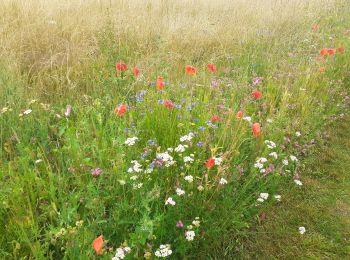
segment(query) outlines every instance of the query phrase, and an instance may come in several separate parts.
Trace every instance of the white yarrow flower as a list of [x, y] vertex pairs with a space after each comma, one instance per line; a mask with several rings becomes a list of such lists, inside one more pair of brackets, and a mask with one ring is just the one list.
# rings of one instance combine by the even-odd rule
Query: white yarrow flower
[[302, 186], [303, 184], [300, 180], [296, 179], [294, 181], [298, 186]]
[[279, 158], [278, 157], [277, 153], [276, 152], [272, 152], [268, 155], [274, 158], [275, 159]]
[[192, 183], [193, 181], [193, 176], [189, 175], [187, 176], [184, 177], [184, 178], [187, 182]]
[[[190, 163], [194, 162], [194, 159], [190, 156], [186, 156], [183, 158], [185, 164], [186, 163]], [[193, 154], [192, 155], [193, 157]]]
[[192, 133], [187, 134], [189, 135], [185, 135], [181, 137], [180, 136], [180, 141], [183, 142], [187, 141], [191, 141], [194, 136], [194, 134]]
[[192, 230], [187, 231], [185, 232], [186, 240], [191, 241], [193, 241], [195, 236], [195, 232]]
[[30, 114], [32, 111], [32, 109], [28, 109], [24, 111], [23, 114], [26, 115]]
[[176, 202], [171, 198], [173, 197], [170, 197], [166, 200], [165, 205], [170, 205], [175, 206], [176, 204]]
[[175, 150], [175, 152], [179, 153], [183, 153], [188, 146], [186, 145], [179, 144], [174, 150]]
[[259, 199], [258, 197], [257, 201], [262, 203], [263, 202], [268, 199], [269, 195], [268, 193], [260, 193], [259, 195]]
[[252, 121], [251, 117], [247, 116], [248, 117], [243, 117], [243, 121], [244, 120], [248, 122], [251, 122]]
[[260, 197], [265, 200], [267, 200], [269, 196], [269, 194], [267, 193], [260, 193]]
[[178, 196], [181, 196], [185, 194], [185, 191], [180, 188], [176, 188], [176, 192]]
[[130, 137], [132, 138], [127, 138], [124, 144], [128, 145], [129, 146], [133, 146], [136, 142], [138, 139], [137, 137]]
[[299, 227], [299, 229], [298, 229], [300, 234], [302, 234], [302, 235], [306, 232], [306, 228], [302, 226], [303, 227]]
[[129, 253], [131, 251], [130, 247], [120, 247], [118, 248], [117, 248], [115, 256], [111, 259], [113, 260], [117, 260], [124, 259], [127, 253]]
[[281, 201], [281, 195], [274, 195], [274, 197], [277, 201]]
[[269, 149], [273, 149], [276, 148], [276, 145], [273, 141], [265, 140], [265, 143]]
[[298, 161], [297, 157], [293, 155], [290, 155], [291, 162], [292, 161]]
[[226, 179], [222, 178], [221, 178], [219, 182], [219, 184], [224, 185], [228, 183]]
[[157, 153], [157, 158], [163, 161], [164, 162], [166, 167], [170, 167], [170, 166], [175, 164], [175, 162], [172, 156], [167, 153], [169, 152], [165, 152], [163, 153]]
[[220, 157], [214, 157], [213, 160], [214, 158], [215, 165], [220, 165], [222, 163], [223, 159]]
[[200, 185], [197, 187], [198, 191], [203, 191], [204, 189], [205, 188], [201, 185]]
[[172, 250], [170, 249], [170, 245], [168, 244], [164, 245], [160, 245], [159, 249], [155, 251], [155, 256], [159, 257], [163, 257], [164, 258], [171, 255], [172, 254]]

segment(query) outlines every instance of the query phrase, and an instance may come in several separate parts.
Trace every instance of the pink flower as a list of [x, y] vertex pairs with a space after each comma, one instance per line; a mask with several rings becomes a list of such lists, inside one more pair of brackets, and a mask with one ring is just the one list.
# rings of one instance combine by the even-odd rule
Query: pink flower
[[102, 172], [103, 171], [99, 168], [96, 168], [91, 170], [91, 174], [94, 176], [97, 176], [101, 174]]
[[256, 77], [252, 79], [252, 84], [255, 86], [259, 84], [263, 81], [263, 77]]
[[64, 113], [66, 117], [69, 117], [71, 113], [71, 109], [72, 109], [71, 105], [67, 105], [65, 113]]
[[180, 219], [176, 224], [176, 227], [179, 228], [183, 228], [184, 225]]

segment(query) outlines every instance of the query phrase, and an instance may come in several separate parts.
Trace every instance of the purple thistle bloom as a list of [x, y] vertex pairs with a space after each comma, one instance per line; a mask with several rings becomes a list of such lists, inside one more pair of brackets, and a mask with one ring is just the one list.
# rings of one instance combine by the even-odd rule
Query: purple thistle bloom
[[164, 104], [164, 100], [158, 100], [158, 104]]

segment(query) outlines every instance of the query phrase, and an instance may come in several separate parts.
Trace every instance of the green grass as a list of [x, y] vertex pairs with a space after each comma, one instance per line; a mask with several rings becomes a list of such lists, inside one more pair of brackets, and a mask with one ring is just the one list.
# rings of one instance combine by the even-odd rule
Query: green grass
[[[328, 124], [321, 136], [317, 140], [315, 147], [310, 148], [309, 154], [303, 163], [304, 167], [300, 172], [305, 185], [300, 189], [287, 184], [281, 187], [282, 202], [265, 212], [267, 218], [259, 222], [251, 232], [255, 233], [243, 243], [244, 247], [241, 257], [247, 259], [338, 259], [348, 259], [350, 255], [350, 225], [349, 221], [350, 211], [350, 166], [349, 120], [349, 116], [342, 117], [338, 114], [336, 120]], [[299, 226], [306, 226], [306, 234], [300, 235], [297, 231]], [[348, 114], [346, 107], [344, 112]]]

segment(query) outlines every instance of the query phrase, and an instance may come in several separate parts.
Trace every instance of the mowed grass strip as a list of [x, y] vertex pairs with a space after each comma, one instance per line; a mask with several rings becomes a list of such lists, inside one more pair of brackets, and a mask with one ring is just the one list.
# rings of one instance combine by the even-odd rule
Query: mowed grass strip
[[[290, 185], [284, 186], [281, 191], [282, 197], [281, 203], [266, 213], [266, 217], [257, 228], [254, 236], [249, 236], [249, 241], [245, 241], [241, 257], [248, 259], [350, 259], [350, 135], [349, 128], [350, 116], [345, 118], [341, 117], [329, 125], [323, 135], [324, 139], [317, 144], [315, 149], [312, 153], [304, 162], [305, 168], [301, 174], [305, 183], [301, 189]], [[301, 225], [307, 229], [304, 235], [299, 234], [298, 229]]]

